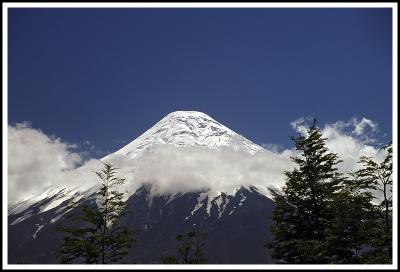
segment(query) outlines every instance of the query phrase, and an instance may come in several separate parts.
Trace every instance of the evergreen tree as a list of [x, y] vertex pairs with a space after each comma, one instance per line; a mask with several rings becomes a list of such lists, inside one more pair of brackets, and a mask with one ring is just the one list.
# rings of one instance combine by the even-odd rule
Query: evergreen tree
[[387, 153], [382, 162], [377, 162], [372, 157], [362, 156], [360, 162], [364, 167], [356, 172], [357, 177], [370, 187], [370, 189], [375, 190], [378, 194], [377, 199], [382, 202], [375, 206], [379, 212], [375, 219], [375, 224], [371, 224], [369, 231], [369, 242], [373, 249], [366, 254], [365, 255], [366, 262], [373, 263], [392, 263], [392, 182], [392, 143], [380, 148]]
[[63, 243], [58, 251], [61, 263], [69, 263], [75, 261], [93, 264], [104, 264], [115, 263], [119, 261], [128, 253], [127, 250], [134, 244], [134, 233], [118, 223], [120, 219], [127, 214], [127, 202], [123, 200], [123, 193], [116, 191], [115, 187], [124, 183], [125, 179], [116, 176], [116, 170], [111, 163], [104, 163], [104, 167], [101, 171], [95, 172], [102, 182], [100, 190], [97, 193], [97, 207], [92, 207], [87, 205], [74, 203], [72, 207], [79, 207], [81, 212], [74, 218], [78, 223], [78, 227], [62, 227], [58, 229], [68, 234], [63, 239]]
[[367, 246], [369, 231], [374, 224], [377, 212], [372, 202], [373, 197], [371, 192], [367, 190], [369, 185], [358, 179], [356, 174], [351, 173], [349, 178], [344, 180], [341, 190], [336, 193], [333, 203], [333, 216], [327, 225], [326, 233], [327, 245], [327, 253], [331, 263], [347, 264], [364, 263], [363, 255]]
[[179, 257], [173, 256], [167, 256], [163, 258], [163, 264], [177, 264], [179, 263], [184, 264], [200, 264], [204, 263], [206, 259], [204, 254], [203, 249], [205, 245], [205, 239], [207, 238], [207, 234], [204, 232], [193, 230], [193, 231], [182, 234], [177, 235], [176, 240], [179, 241], [178, 253]]
[[326, 229], [334, 214], [333, 202], [344, 180], [343, 176], [338, 172], [336, 166], [340, 161], [337, 155], [329, 152], [325, 144], [326, 139], [322, 137], [322, 133], [316, 125], [316, 119], [308, 129], [306, 133], [291, 138], [294, 142], [299, 155], [291, 158], [298, 166], [292, 171], [285, 171], [286, 183], [280, 193], [276, 190], [270, 190], [276, 205], [273, 215], [274, 222], [271, 226], [271, 230], [274, 236], [274, 240], [270, 245], [273, 250], [273, 257], [282, 263], [329, 263], [330, 259], [327, 253]]

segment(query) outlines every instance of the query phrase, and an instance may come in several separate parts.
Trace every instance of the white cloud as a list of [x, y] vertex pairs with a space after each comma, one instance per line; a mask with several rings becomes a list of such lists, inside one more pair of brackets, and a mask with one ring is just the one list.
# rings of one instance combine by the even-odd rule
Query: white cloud
[[82, 162], [82, 157], [77, 153], [70, 151], [77, 146], [62, 142], [59, 138], [49, 137], [40, 130], [31, 128], [30, 123], [24, 123], [19, 123], [14, 126], [8, 126], [8, 192], [9, 202], [13, 202], [22, 198], [42, 192], [47, 186], [64, 184], [75, 185], [74, 180], [68, 178], [68, 173]]
[[[268, 186], [279, 187], [283, 185], [285, 178], [283, 171], [293, 169], [294, 165], [289, 158], [297, 153], [294, 148], [284, 150], [278, 145], [269, 145], [265, 146], [270, 149], [252, 155], [247, 153], [226, 148], [219, 151], [201, 147], [189, 147], [178, 149], [173, 146], [165, 145], [154, 148], [151, 153], [146, 153], [142, 157], [129, 160], [120, 156], [113, 157], [112, 161], [119, 169], [118, 174], [122, 177], [126, 177], [128, 181], [124, 187], [131, 193], [145, 182], [153, 184], [153, 193], [158, 194], [194, 191], [210, 188], [215, 191], [230, 192], [241, 185], [253, 185], [265, 190]], [[87, 160], [82, 167], [75, 168], [81, 164], [83, 159], [81, 155], [72, 151], [72, 145], [63, 142], [57, 138], [48, 136], [39, 130], [31, 128], [27, 123], [8, 126], [9, 143], [8, 166], [8, 182], [9, 202], [13, 202], [29, 195], [41, 193], [48, 186], [60, 186], [77, 187], [81, 189], [88, 188], [99, 183], [93, 172], [101, 167], [100, 160]], [[356, 122], [352, 119], [346, 122], [341, 121], [323, 126], [322, 131], [324, 137], [328, 138], [327, 145], [331, 151], [337, 153], [343, 161], [338, 168], [342, 171], [349, 171], [357, 169], [360, 156], [365, 155], [383, 158], [383, 154], [377, 148], [363, 141], [367, 126], [372, 129], [377, 129], [377, 123], [364, 118]], [[302, 118], [290, 123], [296, 131], [302, 133], [306, 130], [310, 118]]]
[[357, 119], [353, 119], [354, 128], [353, 133], [354, 133], [359, 136], [363, 134], [366, 127], [370, 127], [374, 133], [376, 131], [378, 127], [377, 123], [372, 121], [368, 119], [363, 117], [361, 121], [359, 122], [358, 123]]
[[284, 150], [284, 146], [278, 144], [268, 143], [262, 143], [261, 146], [262, 147], [265, 149], [266, 149], [274, 153], [280, 153]]
[[[357, 170], [361, 165], [357, 163], [361, 156], [368, 156], [375, 157], [375, 159], [380, 160], [384, 157], [384, 153], [371, 144], [377, 143], [375, 136], [378, 131], [378, 124], [364, 117], [360, 120], [357, 118], [352, 118], [348, 121], [340, 121], [330, 124], [325, 124], [321, 129], [323, 137], [327, 139], [326, 144], [330, 151], [338, 154], [339, 158], [344, 161], [339, 166], [340, 171], [345, 172]], [[307, 128], [310, 124], [311, 118], [307, 117], [302, 117], [292, 122], [291, 125], [296, 131], [304, 135], [307, 133]]]
[[284, 178], [283, 171], [290, 169], [291, 164], [286, 158], [268, 151], [258, 152], [254, 155], [241, 151], [236, 151], [230, 148], [224, 148], [220, 150], [214, 150], [204, 147], [189, 147], [178, 149], [174, 146], [168, 145], [163, 145], [154, 149], [152, 153], [145, 153], [142, 157], [134, 159], [128, 162], [116, 159], [114, 161], [118, 164], [121, 169], [132, 169], [130, 176], [134, 183], [134, 187], [143, 182], [147, 182], [152, 184], [153, 193], [157, 194], [196, 191], [207, 189], [211, 189], [215, 191], [232, 193], [237, 188], [241, 186], [253, 185], [259, 187], [267, 192], [266, 187], [270, 185], [279, 186], [283, 184]]
[[297, 119], [296, 120], [291, 122], [290, 124], [295, 131], [303, 135], [305, 135], [307, 132], [307, 124], [313, 119], [310, 117], [301, 117]]
[[[279, 186], [283, 184], [284, 178], [283, 171], [289, 170], [291, 163], [287, 157], [268, 151], [259, 152], [254, 155], [228, 148], [219, 151], [201, 147], [190, 147], [178, 149], [173, 146], [165, 145], [154, 148], [152, 152], [138, 158], [127, 160], [117, 156], [111, 160], [119, 169], [119, 175], [129, 180], [123, 188], [131, 192], [137, 189], [142, 183], [151, 183], [153, 187], [153, 193], [157, 194], [196, 191], [210, 188], [215, 191], [230, 192], [242, 185], [256, 185], [267, 192], [266, 187], [272, 185]], [[64, 143], [59, 138], [49, 137], [42, 132], [27, 125], [19, 124], [9, 127], [8, 181], [9, 201], [11, 203], [29, 196], [40, 194], [49, 186], [58, 186], [77, 187], [82, 189], [91, 187], [99, 183], [93, 172], [101, 167], [101, 163], [96, 160], [90, 160], [81, 167], [75, 169], [82, 161], [82, 157], [78, 154], [71, 151], [71, 145]]]
[[380, 149], [365, 143], [360, 139], [351, 135], [346, 134], [342, 130], [335, 128], [335, 124], [332, 125], [325, 125], [322, 131], [324, 137], [328, 139], [326, 143], [328, 148], [332, 151], [338, 154], [339, 158], [344, 161], [339, 165], [339, 170], [345, 172], [357, 170], [361, 165], [357, 163], [361, 156], [369, 156], [379, 158], [384, 154], [378, 150]]
[[349, 134], [356, 138], [361, 142], [367, 144], [373, 144], [378, 142], [376, 138], [377, 134], [379, 131], [378, 123], [364, 117], [360, 120], [357, 118], [352, 118], [346, 122], [342, 121], [338, 121], [331, 125], [335, 127], [335, 128], [343, 133]]
[[[299, 155], [294, 148], [284, 150], [280, 145], [268, 144], [262, 146], [268, 150], [251, 155], [245, 152], [239, 152], [226, 147], [219, 151], [201, 147], [190, 147], [177, 149], [173, 146], [162, 145], [154, 149], [152, 153], [148, 153], [141, 157], [128, 162], [116, 159], [117, 164], [126, 169], [135, 169], [129, 174], [136, 183], [131, 183], [137, 186], [142, 182], [148, 182], [153, 184], [154, 193], [173, 193], [200, 190], [210, 188], [215, 191], [229, 192], [241, 185], [253, 185], [265, 189], [270, 186], [279, 187], [284, 184], [285, 176], [282, 172], [293, 169], [294, 165], [289, 157]], [[339, 171], [346, 172], [357, 170], [360, 166], [358, 162], [361, 156], [371, 156], [381, 160], [384, 155], [378, 148], [365, 143], [362, 139], [363, 134], [356, 136], [351, 132], [368, 118], [364, 118], [356, 123], [354, 118], [347, 122], [340, 121], [332, 124], [327, 124], [321, 129], [323, 137], [327, 139], [326, 145], [330, 151], [336, 153], [343, 162], [338, 165]], [[301, 118], [292, 123], [293, 128], [299, 133], [306, 133], [311, 118]]]

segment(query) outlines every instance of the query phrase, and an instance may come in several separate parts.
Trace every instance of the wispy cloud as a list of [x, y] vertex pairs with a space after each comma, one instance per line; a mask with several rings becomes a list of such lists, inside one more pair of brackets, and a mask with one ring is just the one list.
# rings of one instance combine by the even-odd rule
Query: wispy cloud
[[266, 149], [274, 153], [280, 153], [284, 150], [284, 146], [282, 145], [270, 143], [262, 143], [261, 146], [262, 147], [265, 149]]
[[119, 139], [115, 139], [114, 138], [113, 143], [118, 144], [126, 144], [129, 143], [125, 140]]
[[354, 133], [359, 136], [363, 134], [365, 129], [368, 127], [374, 132], [378, 130], [378, 124], [368, 119], [363, 117], [361, 121], [358, 121], [356, 118], [352, 119], [352, 122], [354, 126], [353, 134]]
[[[326, 124], [321, 127], [322, 133], [324, 138], [327, 138], [327, 147], [333, 152], [338, 154], [338, 155], [343, 161], [339, 166], [339, 170], [344, 172], [356, 170], [361, 166], [357, 163], [362, 155], [376, 157], [379, 159], [385, 155], [374, 144], [378, 143], [377, 137], [379, 132], [378, 123], [364, 117], [360, 119], [354, 117], [347, 121], [339, 121], [330, 124]], [[310, 125], [311, 118], [307, 117], [302, 117], [291, 123], [292, 127], [299, 133], [305, 134], [309, 125]]]

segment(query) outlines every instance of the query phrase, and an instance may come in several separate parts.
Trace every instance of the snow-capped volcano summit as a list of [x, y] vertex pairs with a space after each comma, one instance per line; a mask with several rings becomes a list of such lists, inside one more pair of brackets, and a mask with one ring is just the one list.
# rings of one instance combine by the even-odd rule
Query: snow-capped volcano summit
[[151, 151], [155, 146], [167, 144], [178, 147], [201, 146], [217, 149], [220, 147], [229, 146], [234, 149], [248, 152], [252, 154], [262, 149], [262, 147], [258, 146], [215, 120], [208, 115], [204, 113], [196, 111], [175, 111], [167, 115], [152, 127], [130, 143], [114, 153], [103, 158], [103, 160], [110, 159], [114, 156], [119, 155], [127, 156], [129, 158], [134, 158], [146, 151]]

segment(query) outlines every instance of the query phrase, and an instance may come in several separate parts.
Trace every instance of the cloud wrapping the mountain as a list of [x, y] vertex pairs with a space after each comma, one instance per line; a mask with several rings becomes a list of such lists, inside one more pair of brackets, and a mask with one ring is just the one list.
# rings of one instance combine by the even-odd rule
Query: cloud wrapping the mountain
[[145, 153], [142, 157], [133, 159], [129, 162], [121, 162], [117, 164], [122, 168], [132, 166], [135, 170], [131, 174], [131, 178], [137, 182], [146, 182], [153, 185], [152, 190], [154, 194], [174, 193], [212, 189], [214, 191], [232, 193], [237, 188], [241, 186], [255, 185], [266, 192], [267, 185], [273, 185], [278, 186], [282, 184], [284, 180], [283, 171], [290, 169], [291, 163], [285, 158], [266, 150], [267, 151], [258, 152], [253, 155], [242, 151], [237, 151], [227, 147], [219, 150], [211, 149], [204, 147], [187, 147], [178, 149], [174, 146], [170, 145], [163, 145], [155, 148], [152, 153]]
[[[8, 126], [8, 193], [9, 203], [14, 202], [30, 195], [34, 195], [42, 193], [45, 188], [49, 186], [56, 186], [65, 184], [71, 187], [79, 183], [73, 176], [72, 171], [78, 164], [82, 163], [82, 158], [79, 154], [72, 151], [75, 146], [61, 141], [60, 139], [53, 136], [48, 136], [40, 130], [31, 128], [30, 123], [19, 123], [13, 126]], [[69, 172], [73, 178], [70, 178]]]
[[[272, 149], [259, 152], [252, 155], [242, 151], [237, 151], [230, 148], [223, 148], [219, 150], [193, 146], [178, 149], [174, 146], [168, 145], [153, 146], [152, 151], [140, 157], [128, 160], [124, 157], [116, 156], [111, 161], [119, 168], [118, 173], [120, 177], [126, 177], [128, 181], [123, 188], [131, 193], [144, 183], [151, 183], [153, 194], [164, 194], [211, 189], [215, 191], [230, 193], [241, 185], [251, 185], [256, 186], [265, 192], [268, 186], [278, 187], [282, 186], [285, 180], [284, 171], [293, 169], [294, 165], [289, 158], [297, 153], [292, 149], [276, 149], [274, 145], [263, 145]], [[81, 155], [73, 151], [74, 146], [64, 142], [52, 136], [48, 136], [41, 131], [33, 128], [27, 122], [8, 127], [8, 189], [9, 203], [17, 202], [27, 196], [40, 194], [49, 186], [66, 186], [83, 190], [99, 184], [99, 180], [94, 173], [102, 167], [99, 160], [91, 159], [85, 162], [78, 168], [83, 159]], [[341, 121], [323, 126], [322, 131], [324, 137], [328, 138], [327, 145], [330, 150], [338, 154], [343, 161], [339, 166], [339, 170], [344, 172], [356, 170], [359, 166], [357, 162], [362, 155], [372, 156], [380, 160], [384, 157], [383, 153], [369, 143], [374, 142], [373, 136], [378, 130], [378, 125], [372, 121], [364, 118], [360, 120], [352, 119], [346, 123]], [[301, 118], [291, 123], [294, 129], [301, 133], [305, 133], [309, 119]]]

